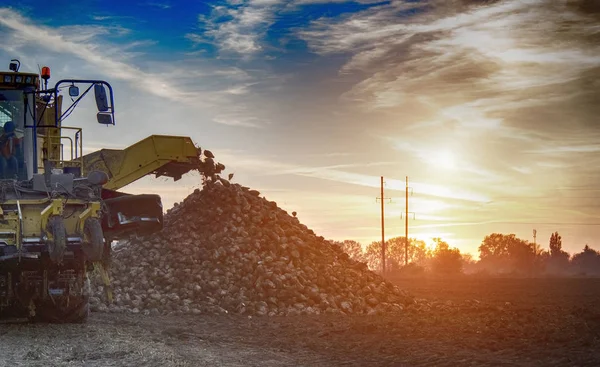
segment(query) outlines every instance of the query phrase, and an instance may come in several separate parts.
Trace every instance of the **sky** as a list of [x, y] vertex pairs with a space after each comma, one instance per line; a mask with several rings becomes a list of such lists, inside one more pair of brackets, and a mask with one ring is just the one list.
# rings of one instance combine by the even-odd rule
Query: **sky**
[[[73, 1], [4, 0], [0, 6], [0, 63], [19, 58], [22, 71], [37, 72], [42, 65], [52, 69], [51, 83], [62, 78], [89, 78], [107, 80], [115, 90], [116, 126], [100, 126], [95, 122], [93, 98], [83, 102], [64, 124], [83, 127], [86, 153], [103, 148], [123, 148], [153, 134], [189, 136], [202, 148], [211, 150], [234, 176], [233, 181], [254, 188], [289, 212], [296, 211], [300, 220], [320, 235], [334, 240], [353, 239], [365, 244], [381, 239], [380, 177], [384, 176], [386, 238], [404, 235], [405, 179], [409, 179], [409, 236], [429, 241], [436, 236], [474, 256], [483, 238], [492, 232], [511, 233], [533, 242], [533, 230], [537, 229], [537, 242], [547, 247], [551, 232], [560, 231], [566, 251], [579, 252], [586, 243], [600, 250], [600, 2], [593, 0], [339, 0]], [[199, 175], [189, 174], [177, 182], [147, 177], [123, 189], [129, 193], [160, 193], [167, 208], [178, 202], [200, 185]]]

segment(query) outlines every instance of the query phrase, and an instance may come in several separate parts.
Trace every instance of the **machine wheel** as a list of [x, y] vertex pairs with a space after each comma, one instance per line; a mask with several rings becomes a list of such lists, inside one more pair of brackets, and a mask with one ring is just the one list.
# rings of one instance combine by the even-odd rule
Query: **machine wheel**
[[67, 243], [67, 234], [64, 222], [62, 217], [57, 216], [53, 216], [49, 218], [46, 230], [51, 237], [51, 240], [48, 240], [47, 243], [50, 259], [55, 263], [60, 263], [62, 262]]
[[84, 291], [81, 297], [76, 298], [76, 301], [67, 308], [61, 308], [55, 305], [51, 302], [46, 302], [37, 307], [37, 314], [33, 321], [45, 323], [86, 323], [90, 313], [90, 301], [91, 285], [88, 277], [86, 276], [84, 283]]
[[102, 227], [100, 221], [96, 218], [88, 218], [85, 222], [84, 226], [83, 241], [83, 251], [89, 261], [94, 262], [101, 261], [103, 257], [104, 251], [104, 236]]

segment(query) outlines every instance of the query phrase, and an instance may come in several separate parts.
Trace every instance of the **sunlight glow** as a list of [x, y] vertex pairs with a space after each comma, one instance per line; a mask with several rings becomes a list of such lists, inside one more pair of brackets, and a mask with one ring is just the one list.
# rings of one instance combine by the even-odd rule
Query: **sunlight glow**
[[448, 170], [452, 170], [456, 168], [456, 162], [455, 157], [452, 152], [446, 151], [440, 151], [433, 155], [431, 163], [438, 168]]
[[453, 233], [445, 232], [423, 232], [419, 233], [415, 233], [414, 236], [412, 235], [409, 236], [425, 242], [427, 248], [432, 250], [436, 248], [436, 244], [433, 238], [441, 238], [448, 243], [452, 242]]

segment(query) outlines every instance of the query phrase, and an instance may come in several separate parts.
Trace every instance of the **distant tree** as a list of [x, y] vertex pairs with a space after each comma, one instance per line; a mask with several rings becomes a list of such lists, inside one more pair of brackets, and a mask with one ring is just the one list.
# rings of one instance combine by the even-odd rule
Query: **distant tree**
[[513, 265], [513, 271], [518, 273], [531, 275], [539, 271], [536, 260], [537, 255], [535, 246], [526, 241], [519, 240], [511, 243], [509, 249], [510, 258]]
[[591, 275], [600, 275], [600, 253], [586, 245], [583, 250], [583, 251], [574, 255], [571, 262], [576, 271], [586, 274]]
[[399, 265], [394, 267], [394, 270], [404, 265], [405, 251], [405, 245], [406, 241], [404, 237], [395, 237], [386, 240], [386, 269], [391, 271], [392, 267], [391, 268], [390, 264]]
[[352, 240], [344, 240], [343, 242], [339, 242], [340, 247], [348, 254], [351, 259], [362, 262], [366, 262], [365, 255], [362, 246], [359, 242]]
[[409, 252], [409, 263], [413, 263], [425, 267], [432, 257], [432, 252], [424, 241], [421, 240], [411, 239], [412, 248], [412, 252]]
[[444, 241], [439, 238], [434, 238], [434, 242], [436, 243], [436, 247], [433, 253], [433, 257], [431, 263], [432, 270], [437, 274], [450, 275], [456, 275], [462, 273], [463, 267], [463, 258], [460, 252], [457, 248], [452, 248]]
[[494, 233], [485, 237], [480, 246], [479, 245], [480, 260], [482, 267], [489, 271], [500, 272], [512, 272], [531, 273], [535, 270], [536, 256], [537, 255], [535, 247], [527, 241], [517, 238], [515, 234], [511, 234], [507, 235], [498, 233]]
[[474, 260], [472, 254], [468, 253], [466, 253], [461, 255], [462, 259], [462, 264], [463, 264], [462, 268], [464, 273], [473, 273], [477, 271], [478, 265], [477, 261]]
[[[377, 272], [381, 272], [382, 270], [381, 255], [382, 257], [381, 250], [382, 250], [381, 241], [374, 241], [367, 246], [364, 256], [367, 264], [370, 269]], [[390, 259], [386, 258], [386, 271], [390, 270]]]
[[462, 254], [462, 259], [464, 264], [471, 265], [472, 265], [475, 263], [475, 259], [474, 261], [473, 258], [472, 254], [468, 253], [464, 253], [466, 254]]
[[[394, 237], [386, 241], [386, 272], [397, 272], [404, 266], [405, 252], [406, 254], [405, 245], [406, 241], [404, 237]], [[422, 267], [426, 266], [432, 255], [424, 241], [411, 238], [409, 242], [408, 251], [408, 263], [418, 265]], [[381, 271], [381, 241], [375, 241], [368, 245], [364, 253], [363, 258], [371, 270], [377, 271]]]
[[568, 271], [570, 266], [569, 259], [569, 255], [566, 251], [562, 250], [562, 238], [557, 231], [551, 234], [549, 242], [549, 247], [550, 251], [548, 256], [546, 258], [545, 256], [546, 264], [545, 268], [548, 273], [553, 274], [564, 274]]
[[541, 274], [545, 272], [551, 274], [556, 273], [551, 267], [551, 256], [549, 251], [543, 250], [536, 255], [534, 263], [534, 270], [536, 274]]
[[408, 249], [405, 248], [406, 244], [406, 237], [394, 237], [387, 241], [386, 242], [387, 256], [400, 266], [404, 266], [405, 262], [406, 254], [408, 251], [408, 259], [407, 263], [414, 263], [424, 267], [431, 256], [431, 251], [429, 251], [425, 242], [414, 238], [409, 238]]
[[486, 236], [479, 247], [480, 259], [483, 260], [488, 259], [492, 259], [496, 260], [509, 257], [509, 247], [511, 242], [516, 240], [516, 236], [513, 234], [509, 235], [505, 235], [498, 233], [493, 233], [487, 236]]
[[550, 255], [555, 256], [560, 253], [563, 252], [562, 249], [562, 237], [557, 233], [559, 232], [555, 232], [551, 234], [551, 235], [549, 243]]

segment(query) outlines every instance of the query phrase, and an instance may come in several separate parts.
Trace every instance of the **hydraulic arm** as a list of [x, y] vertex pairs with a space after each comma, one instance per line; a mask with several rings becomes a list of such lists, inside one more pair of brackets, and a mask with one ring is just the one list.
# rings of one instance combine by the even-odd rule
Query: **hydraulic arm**
[[223, 167], [219, 164], [215, 165], [211, 157], [207, 157], [205, 161], [200, 161], [201, 150], [195, 146], [189, 137], [156, 135], [152, 135], [122, 150], [104, 149], [83, 156], [83, 172], [102, 171], [108, 174], [109, 180], [103, 187], [109, 190], [118, 190], [130, 184], [147, 175], [153, 174], [157, 177], [165, 176], [170, 177], [177, 181], [185, 174], [193, 170], [197, 170], [210, 176], [220, 171]]

